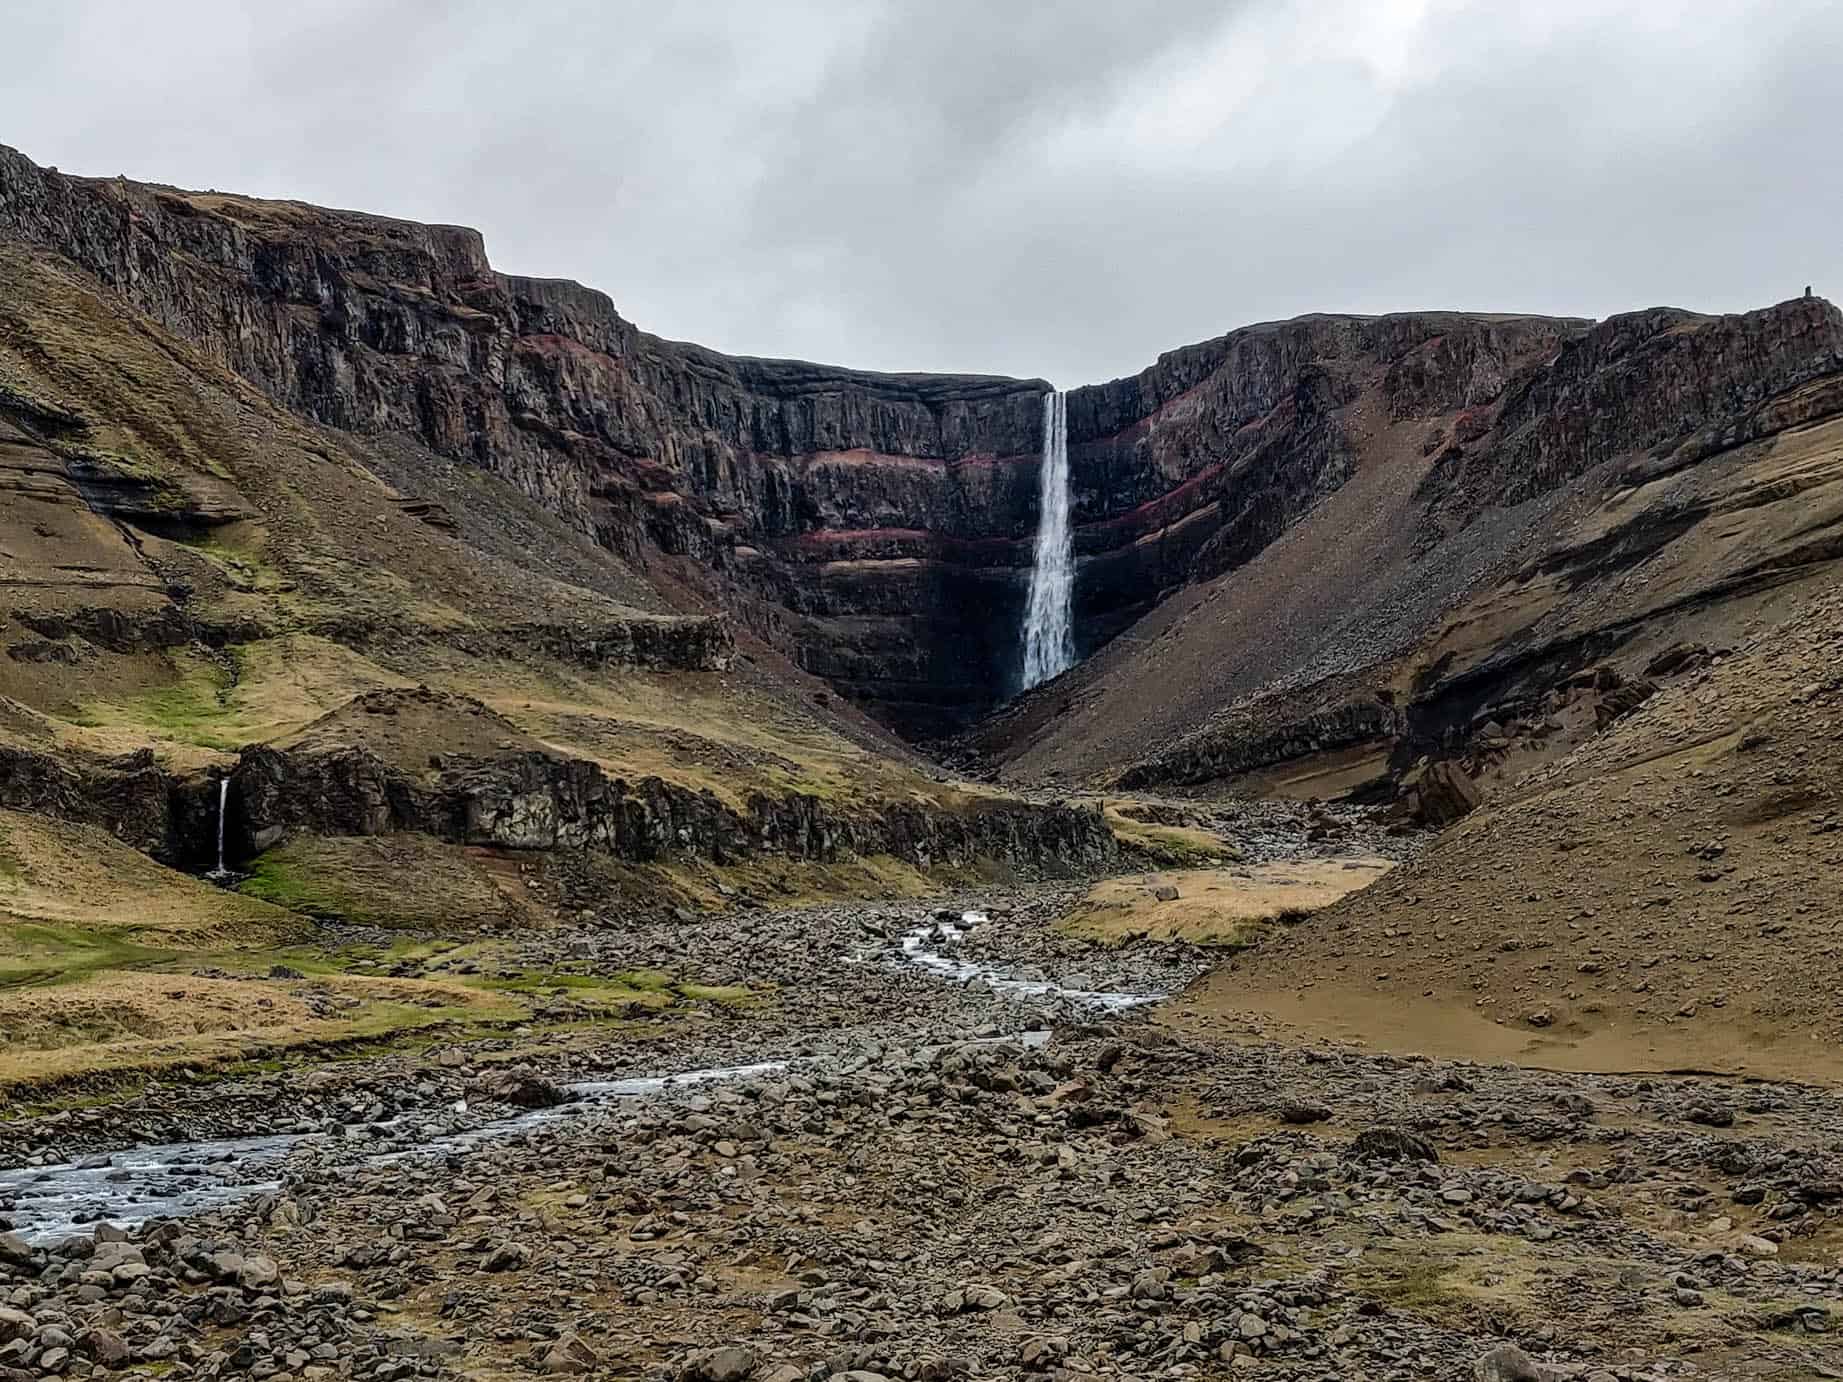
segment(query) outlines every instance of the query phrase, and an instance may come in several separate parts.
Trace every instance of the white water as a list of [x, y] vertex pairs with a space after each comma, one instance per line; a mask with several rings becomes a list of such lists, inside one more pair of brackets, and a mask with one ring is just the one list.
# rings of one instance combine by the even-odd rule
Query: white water
[[[100, 1218], [126, 1228], [156, 1217], [181, 1217], [220, 1208], [281, 1188], [286, 1159], [298, 1146], [332, 1141], [338, 1134], [294, 1133], [141, 1147], [52, 1166], [0, 1168], [0, 1211], [28, 1241], [50, 1241], [82, 1231]], [[574, 1100], [551, 1108], [524, 1112], [462, 1132], [432, 1137], [418, 1144], [370, 1154], [363, 1164], [381, 1166], [420, 1156], [469, 1151], [502, 1137], [557, 1127], [611, 1101], [642, 1098], [689, 1086], [761, 1078], [787, 1072], [791, 1062], [776, 1060], [746, 1065], [700, 1069], [674, 1075], [582, 1082], [567, 1087]], [[1014, 978], [994, 966], [939, 953], [930, 942], [954, 948], [973, 930], [990, 922], [987, 913], [968, 910], [956, 923], [941, 922], [911, 931], [901, 938], [902, 960], [951, 982], [980, 984], [999, 995], [1026, 1000], [1057, 1000], [1112, 1013], [1160, 1000], [1164, 994], [1095, 991], [1065, 988], [1049, 982]], [[1041, 1028], [995, 1037], [974, 1038], [965, 1045], [1015, 1043], [1034, 1048], [1049, 1041], [1050, 1031]], [[397, 1126], [395, 1119], [369, 1126], [383, 1133]], [[228, 783], [220, 790], [220, 823]]]
[[216, 866], [209, 876], [215, 878], [227, 877], [228, 873], [225, 863], [225, 829], [230, 779], [227, 775], [219, 780], [220, 789], [219, 794], [217, 828], [217, 855]]
[[945, 955], [928, 947], [934, 939], [952, 947], [961, 944], [968, 930], [987, 924], [989, 919], [984, 912], [963, 912], [960, 925], [943, 921], [908, 932], [902, 937], [901, 947], [905, 960], [941, 977], [959, 983], [978, 982], [998, 994], [1015, 998], [1062, 1000], [1078, 1006], [1118, 1011], [1160, 1001], [1165, 994], [1098, 991], [1066, 988], [1046, 981], [1025, 980], [1009, 976], [994, 966]]
[[1040, 512], [1024, 629], [1023, 688], [1028, 689], [1067, 670], [1075, 661], [1071, 613], [1074, 571], [1070, 514], [1069, 472], [1067, 450], [1066, 395], [1058, 390], [1044, 396], [1042, 456], [1040, 470]]
[[[286, 1134], [139, 1147], [52, 1166], [0, 1169], [0, 1202], [27, 1241], [51, 1241], [87, 1230], [87, 1225], [101, 1218], [123, 1228], [157, 1217], [179, 1217], [212, 1210], [281, 1188], [280, 1173], [289, 1154], [305, 1144], [330, 1144], [338, 1134]], [[364, 1164], [382, 1167], [415, 1156], [468, 1151], [507, 1135], [536, 1131], [584, 1115], [612, 1100], [641, 1098], [684, 1087], [767, 1076], [787, 1070], [787, 1062], [776, 1061], [744, 1066], [704, 1069], [668, 1076], [585, 1082], [566, 1086], [575, 1099], [557, 1106], [513, 1115], [465, 1132], [436, 1137], [413, 1147], [377, 1153], [364, 1159]], [[368, 1126], [381, 1133], [398, 1125], [396, 1119]]]

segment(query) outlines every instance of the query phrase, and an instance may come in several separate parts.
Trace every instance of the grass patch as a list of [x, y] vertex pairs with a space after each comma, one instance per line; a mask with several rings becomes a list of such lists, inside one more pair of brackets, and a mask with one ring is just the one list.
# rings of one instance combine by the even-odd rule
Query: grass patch
[[1104, 880], [1095, 885], [1060, 924], [1062, 930], [1107, 944], [1140, 938], [1172, 939], [1239, 948], [1256, 942], [1262, 929], [1274, 924], [1292, 924], [1382, 876], [1391, 865], [1385, 860], [1368, 858], [1169, 871]]
[[241, 894], [293, 911], [321, 918], [359, 920], [350, 916], [345, 902], [321, 882], [308, 877], [296, 860], [278, 851], [270, 851], [249, 864], [249, 874], [236, 885]]
[[146, 736], [224, 752], [234, 751], [244, 740], [232, 731], [231, 692], [237, 681], [234, 656], [227, 662], [192, 654], [175, 652], [166, 659], [174, 677], [171, 681], [120, 701], [84, 701], [71, 717], [73, 723], [89, 728], [138, 730]]
[[394, 833], [388, 836], [299, 838], [265, 852], [247, 865], [248, 877], [239, 882], [238, 893], [303, 915], [358, 924], [467, 934], [513, 918], [516, 908], [506, 889], [495, 882], [490, 861], [430, 837]]
[[1121, 811], [1116, 803], [1104, 803], [1104, 817], [1111, 831], [1123, 847], [1159, 867], [1172, 868], [1198, 868], [1235, 860], [1239, 857], [1238, 852], [1210, 832], [1194, 827], [1158, 825], [1134, 819]]
[[1543, 1297], [1549, 1281], [1535, 1253], [1526, 1246], [1479, 1234], [1463, 1232], [1440, 1236], [1437, 1240], [1367, 1247], [1358, 1263], [1344, 1276], [1344, 1285], [1398, 1310], [1451, 1326], [1502, 1328], [1532, 1317], [1550, 1318]]
[[174, 951], [134, 943], [126, 930], [101, 930], [67, 926], [0, 921], [0, 989], [70, 982], [102, 969], [140, 967], [170, 960]]

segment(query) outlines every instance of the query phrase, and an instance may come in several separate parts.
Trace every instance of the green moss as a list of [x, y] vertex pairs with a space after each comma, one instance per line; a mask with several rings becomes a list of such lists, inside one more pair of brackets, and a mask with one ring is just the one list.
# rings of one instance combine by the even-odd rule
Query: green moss
[[320, 880], [310, 877], [285, 848], [266, 852], [250, 864], [248, 876], [238, 883], [237, 889], [241, 894], [309, 916], [358, 922], [369, 921], [370, 917], [352, 914], [347, 901]]
[[671, 976], [663, 972], [651, 970], [633, 970], [622, 973], [619, 977], [621, 982], [631, 988], [654, 991], [662, 991], [671, 987], [673, 982]]
[[120, 702], [85, 702], [72, 717], [74, 723], [92, 727], [131, 727], [155, 732], [167, 738], [220, 751], [233, 751], [241, 746], [238, 738], [225, 730], [234, 713], [228, 701], [236, 683], [235, 659], [228, 663], [206, 657], [176, 656], [173, 660], [175, 681]]
[[70, 982], [99, 970], [147, 967], [173, 959], [174, 951], [144, 946], [128, 940], [123, 932], [43, 923], [22, 923], [0, 926], [0, 988]]

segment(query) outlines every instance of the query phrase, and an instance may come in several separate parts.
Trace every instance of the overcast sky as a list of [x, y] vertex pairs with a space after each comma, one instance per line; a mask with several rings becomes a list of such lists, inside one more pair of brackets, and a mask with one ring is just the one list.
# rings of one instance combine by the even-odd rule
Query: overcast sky
[[588, 281], [645, 329], [742, 353], [798, 356], [868, 367], [1040, 374], [1065, 387], [1136, 371], [1162, 351], [1245, 323], [1305, 312], [1459, 308], [1599, 315], [1659, 303], [1732, 311], [1789, 297], [1808, 283], [1843, 298], [1843, 6], [1828, 0], [1480, 0], [707, 0], [500, 1], [0, 0], [0, 39], [11, 56], [0, 92], [0, 142], [71, 171], [207, 186], [480, 227], [500, 269]]

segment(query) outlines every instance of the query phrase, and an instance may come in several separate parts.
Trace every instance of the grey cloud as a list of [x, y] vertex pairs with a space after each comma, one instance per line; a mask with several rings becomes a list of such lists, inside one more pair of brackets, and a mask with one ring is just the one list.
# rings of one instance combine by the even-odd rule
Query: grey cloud
[[73, 0], [0, 8], [0, 36], [20, 55], [0, 96], [0, 140], [69, 169], [282, 196], [481, 227], [501, 267], [593, 282], [644, 328], [738, 352], [799, 355], [871, 367], [1011, 372], [1076, 384], [1138, 369], [1158, 352], [1247, 322], [1306, 311], [1454, 307], [1601, 314], [1659, 301], [1729, 311], [1789, 296], [1807, 282], [1843, 294], [1833, 55], [1843, 49], [1843, 10], [1817, 0], [1592, 3], [1559, 0], [1538, 8], [1435, 0], [986, 0], [712, 0], [689, 4], [304, 1], [288, 8], [202, 0], [152, 6]]

